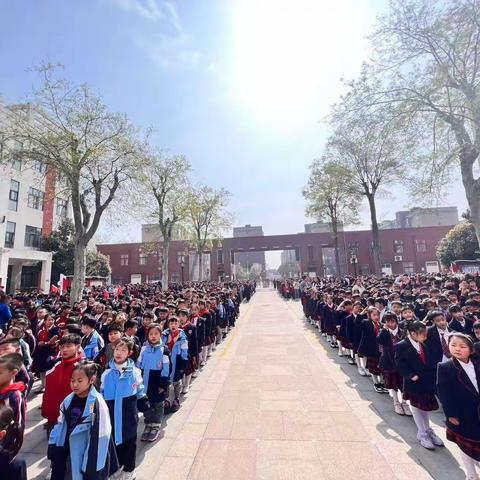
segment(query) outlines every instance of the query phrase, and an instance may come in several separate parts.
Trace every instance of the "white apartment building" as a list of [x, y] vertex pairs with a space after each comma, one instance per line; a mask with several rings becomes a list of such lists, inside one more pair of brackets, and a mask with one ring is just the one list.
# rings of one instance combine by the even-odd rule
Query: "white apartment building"
[[[55, 196], [55, 173], [48, 171], [45, 163], [40, 160], [30, 160], [26, 162], [14, 155], [6, 155], [5, 145], [0, 145], [0, 225], [0, 289], [10, 293], [29, 288], [39, 288], [49, 293], [52, 262], [52, 253], [39, 250], [42, 235], [48, 235], [56, 226], [61, 218], [71, 214], [68, 200]], [[8, 107], [0, 104], [0, 132], [8, 117]], [[19, 141], [9, 145], [15, 151], [24, 148]]]

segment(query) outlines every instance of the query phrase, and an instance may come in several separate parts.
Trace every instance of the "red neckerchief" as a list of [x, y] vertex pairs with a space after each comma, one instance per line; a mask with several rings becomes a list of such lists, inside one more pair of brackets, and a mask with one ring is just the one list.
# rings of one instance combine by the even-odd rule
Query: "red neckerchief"
[[176, 335], [174, 336], [172, 331], [169, 332], [169, 336], [167, 341], [167, 345], [170, 351], [171, 352], [172, 352], [175, 344], [180, 334], [180, 330], [177, 330]]
[[6, 387], [1, 390], [0, 391], [0, 395], [3, 395], [9, 392], [16, 391], [18, 391], [23, 392], [26, 388], [24, 382], [16, 382], [6, 386]]
[[209, 313], [209, 312], [208, 308], [205, 307], [200, 313], [200, 315], [204, 315]]

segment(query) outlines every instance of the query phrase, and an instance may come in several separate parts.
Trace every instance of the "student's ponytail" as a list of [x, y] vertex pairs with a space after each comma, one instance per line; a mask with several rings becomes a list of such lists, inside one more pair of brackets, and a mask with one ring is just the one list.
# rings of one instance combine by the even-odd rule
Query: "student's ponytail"
[[23, 441], [23, 430], [17, 421], [15, 421], [13, 409], [6, 405], [0, 405], [0, 431], [6, 430], [6, 434], [1, 443], [2, 448], [7, 451], [11, 460], [15, 457], [21, 448]]

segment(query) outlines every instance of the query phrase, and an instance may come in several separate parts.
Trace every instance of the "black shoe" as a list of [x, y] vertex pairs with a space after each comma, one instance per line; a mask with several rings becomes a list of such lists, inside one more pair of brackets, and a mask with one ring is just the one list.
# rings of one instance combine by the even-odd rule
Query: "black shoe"
[[164, 413], [165, 415], [171, 413], [171, 405], [169, 401], [167, 399], [164, 403]]
[[148, 425], [146, 425], [143, 432], [141, 436], [141, 441], [145, 442], [148, 441], [149, 435], [151, 431], [152, 427]]
[[174, 401], [172, 403], [170, 410], [171, 413], [174, 413], [180, 409], [180, 403], [178, 399], [174, 399]]
[[148, 436], [148, 442], [155, 442], [158, 438], [160, 433], [160, 429], [157, 427], [152, 427]]

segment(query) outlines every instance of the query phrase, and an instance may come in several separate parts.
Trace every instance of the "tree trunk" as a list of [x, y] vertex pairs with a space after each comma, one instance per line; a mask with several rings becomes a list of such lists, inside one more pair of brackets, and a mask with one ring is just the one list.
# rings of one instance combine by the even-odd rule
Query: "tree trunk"
[[335, 264], [336, 272], [336, 276], [339, 277], [341, 276], [341, 271], [340, 258], [339, 251], [338, 230], [338, 225], [337, 221], [332, 221], [332, 233], [334, 244]]
[[85, 283], [86, 267], [86, 245], [83, 244], [83, 242], [76, 241], [74, 248], [74, 274], [71, 288], [70, 297], [70, 301], [72, 305], [76, 302], [81, 300], [84, 287]]
[[375, 193], [366, 195], [368, 201], [370, 212], [371, 218], [372, 244], [372, 249], [374, 265], [374, 272], [377, 276], [381, 274], [381, 254], [380, 249], [379, 230], [376, 212], [375, 197]]
[[164, 238], [162, 252], [162, 279], [161, 277], [162, 290], [164, 291], [168, 290], [169, 278], [169, 258], [170, 240]]
[[198, 257], [199, 273], [199, 281], [203, 281], [203, 266], [202, 251], [200, 250], [198, 251], [197, 252]]
[[480, 179], [475, 179], [473, 173], [473, 165], [478, 156], [476, 151], [473, 147], [468, 149], [464, 148], [460, 155], [460, 159], [462, 180], [470, 211], [470, 220], [474, 226], [478, 242], [480, 243]]

